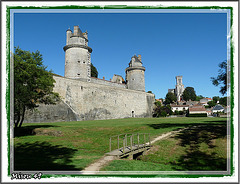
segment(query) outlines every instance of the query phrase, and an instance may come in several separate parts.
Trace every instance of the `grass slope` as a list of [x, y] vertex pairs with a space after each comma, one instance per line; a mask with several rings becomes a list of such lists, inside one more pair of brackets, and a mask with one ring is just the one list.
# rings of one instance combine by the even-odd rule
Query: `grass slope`
[[[211, 156], [225, 158], [225, 153], [221, 151], [217, 152], [217, 148], [225, 148], [220, 138], [224, 139], [226, 132], [226, 118], [132, 118], [128, 119], [102, 120], [92, 121], [70, 122], [44, 123], [24, 124], [21, 130], [15, 131], [14, 146], [14, 164], [15, 170], [52, 170], [81, 170], [93, 162], [102, 157], [105, 153], [109, 151], [109, 137], [115, 135], [125, 133], [150, 133], [152, 138], [156, 137], [164, 133], [186, 127], [191, 127], [197, 125], [203, 125], [208, 133], [202, 137], [212, 135], [216, 136], [209, 141], [215, 140], [213, 144], [214, 150]], [[103, 170], [180, 170], [186, 170], [190, 168], [179, 165], [174, 165], [174, 161], [181, 160], [181, 156], [187, 155], [185, 147], [191, 147], [191, 143], [176, 146], [176, 141], [185, 140], [184, 137], [189, 137], [189, 133], [185, 132], [178, 138], [172, 138], [164, 141], [160, 141], [154, 145], [155, 151], [141, 159], [141, 161], [137, 160], [130, 161], [126, 160], [117, 160], [113, 162]], [[169, 151], [175, 147], [176, 151], [170, 154]], [[210, 149], [207, 143], [205, 151]], [[170, 157], [165, 157], [162, 153], [166, 155], [173, 155]], [[204, 141], [198, 144], [205, 144]], [[205, 152], [198, 149], [197, 151]], [[218, 133], [214, 130], [219, 130]], [[207, 138], [202, 139], [207, 141]], [[180, 162], [175, 163], [179, 164]]]

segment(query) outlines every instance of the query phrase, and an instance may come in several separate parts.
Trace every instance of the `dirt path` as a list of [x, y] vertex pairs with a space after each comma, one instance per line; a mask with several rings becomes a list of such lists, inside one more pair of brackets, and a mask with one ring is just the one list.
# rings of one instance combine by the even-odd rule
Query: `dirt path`
[[[83, 174], [97, 174], [103, 166], [107, 165], [110, 162], [118, 158], [115, 156], [105, 156], [103, 157], [97, 161], [93, 163], [87, 167], [83, 170], [82, 169]], [[162, 135], [157, 137], [151, 141], [151, 144], [155, 143], [157, 141], [164, 139], [181, 131], [185, 129], [181, 129], [177, 131], [173, 131], [163, 134]], [[148, 144], [150, 143], [145, 143]]]

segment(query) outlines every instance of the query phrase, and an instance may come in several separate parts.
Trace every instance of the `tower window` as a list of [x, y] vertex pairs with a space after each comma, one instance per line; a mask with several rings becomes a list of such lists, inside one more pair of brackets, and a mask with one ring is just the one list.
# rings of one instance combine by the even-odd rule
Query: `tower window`
[[80, 74], [76, 74], [79, 76], [80, 76]]
[[77, 62], [80, 63], [80, 61]]
[[83, 63], [85, 64], [85, 60]]

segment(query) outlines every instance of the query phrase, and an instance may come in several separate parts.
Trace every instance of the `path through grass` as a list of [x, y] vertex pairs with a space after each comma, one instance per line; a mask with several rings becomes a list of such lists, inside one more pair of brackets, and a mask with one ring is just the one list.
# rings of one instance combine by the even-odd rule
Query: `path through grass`
[[[226, 127], [226, 118], [131, 118], [129, 119], [103, 120], [92, 121], [70, 122], [44, 123], [24, 124], [20, 132], [18, 130], [14, 139], [14, 164], [15, 170], [52, 170], [81, 170], [103, 156], [107, 152], [109, 151], [109, 137], [115, 135], [125, 133], [150, 133], [152, 138], [156, 137], [164, 133], [186, 127], [191, 127], [197, 125], [210, 125], [214, 126], [221, 125]], [[143, 165], [149, 162], [149, 169], [159, 165], [159, 162], [146, 159], [142, 161], [133, 161], [133, 166], [138, 164]], [[166, 170], [169, 166], [162, 164], [162, 170]], [[127, 168], [131, 168], [129, 164]], [[119, 162], [125, 162], [123, 160]], [[132, 170], [136, 170], [133, 167]]]

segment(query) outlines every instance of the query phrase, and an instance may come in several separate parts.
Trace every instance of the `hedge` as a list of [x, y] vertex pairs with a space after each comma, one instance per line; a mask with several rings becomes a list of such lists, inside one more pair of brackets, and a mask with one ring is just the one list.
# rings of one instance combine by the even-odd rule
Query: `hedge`
[[189, 114], [186, 116], [191, 117], [207, 117], [207, 113], [198, 113], [200, 114], [197, 113], [195, 114]]

